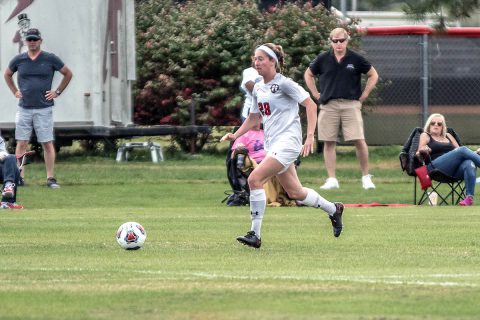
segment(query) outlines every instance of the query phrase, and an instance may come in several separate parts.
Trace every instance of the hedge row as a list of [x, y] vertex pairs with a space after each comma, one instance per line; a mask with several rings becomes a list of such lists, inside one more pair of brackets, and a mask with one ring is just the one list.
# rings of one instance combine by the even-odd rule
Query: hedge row
[[[179, 4], [170, 0], [144, 0], [137, 3], [137, 38], [138, 78], [135, 91], [135, 122], [141, 124], [176, 124], [183, 125], [191, 123], [191, 109], [195, 108], [195, 123], [206, 125], [238, 125], [243, 96], [239, 89], [242, 70], [250, 66], [253, 48], [263, 43], [271, 42], [282, 45], [287, 55], [284, 74], [303, 84], [303, 72], [316, 55], [328, 48], [328, 33], [339, 24], [337, 19], [329, 15], [321, 5], [313, 7], [307, 2], [294, 4], [288, 3], [270, 12], [259, 11], [256, 0], [237, 1], [227, 0], [187, 1]], [[354, 31], [353, 25], [349, 25], [354, 40], [353, 46], [359, 38]]]

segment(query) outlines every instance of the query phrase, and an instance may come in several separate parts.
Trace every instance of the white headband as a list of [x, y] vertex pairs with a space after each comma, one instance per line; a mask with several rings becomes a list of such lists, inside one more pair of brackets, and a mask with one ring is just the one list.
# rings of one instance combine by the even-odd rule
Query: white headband
[[278, 63], [278, 58], [274, 51], [272, 49], [265, 45], [261, 45], [255, 50], [261, 50], [263, 51], [272, 58]]

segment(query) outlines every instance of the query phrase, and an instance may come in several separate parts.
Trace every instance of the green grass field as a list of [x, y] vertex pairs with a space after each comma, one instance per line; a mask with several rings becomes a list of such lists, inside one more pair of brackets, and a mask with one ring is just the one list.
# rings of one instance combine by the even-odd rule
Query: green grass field
[[[167, 160], [159, 165], [144, 160], [117, 164], [112, 157], [60, 157], [57, 166], [57, 177], [63, 188], [51, 191], [44, 186], [44, 165], [40, 162], [27, 166], [28, 185], [20, 190], [19, 200], [26, 208], [22, 210], [0, 210], [1, 239], [0, 244], [0, 319], [480, 319], [480, 212], [479, 208], [411, 206], [403, 207], [346, 208], [344, 215], [344, 231], [340, 238], [333, 238], [330, 221], [322, 211], [309, 208], [267, 208], [262, 231], [262, 249], [256, 250], [238, 244], [234, 238], [250, 230], [248, 207], [227, 207], [221, 202], [228, 187], [223, 156], [172, 157], [166, 154]], [[349, 203], [412, 203], [412, 180], [400, 171], [398, 161], [398, 146], [371, 150], [371, 171], [378, 189], [366, 192], [360, 186], [358, 165], [352, 152], [346, 149], [339, 156], [338, 175], [342, 189], [320, 193], [327, 199]], [[147, 240], [144, 249], [126, 252], [116, 244], [115, 233], [119, 225], [131, 220], [140, 222], [147, 230]], [[303, 161], [299, 172], [303, 185], [317, 189], [326, 177], [322, 159], [317, 155]]]

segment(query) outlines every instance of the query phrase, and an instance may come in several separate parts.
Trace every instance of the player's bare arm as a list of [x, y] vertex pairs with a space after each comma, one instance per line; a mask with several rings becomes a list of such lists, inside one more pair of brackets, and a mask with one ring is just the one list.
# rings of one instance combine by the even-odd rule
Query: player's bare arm
[[302, 148], [301, 154], [305, 157], [314, 152], [314, 135], [317, 122], [317, 106], [311, 98], [308, 98], [300, 104], [306, 107], [307, 115], [307, 133], [306, 138], [304, 144]]
[[239, 129], [234, 133], [228, 133], [223, 136], [220, 140], [220, 142], [227, 141], [233, 141], [247, 132], [260, 122], [262, 121], [261, 117], [259, 113], [250, 113], [249, 115]]

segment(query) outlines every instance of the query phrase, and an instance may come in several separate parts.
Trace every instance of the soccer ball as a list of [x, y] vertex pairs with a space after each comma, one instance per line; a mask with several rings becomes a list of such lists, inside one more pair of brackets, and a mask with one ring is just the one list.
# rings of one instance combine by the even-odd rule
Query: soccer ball
[[116, 233], [116, 238], [118, 243], [123, 249], [130, 250], [135, 250], [139, 249], [143, 246], [146, 239], [146, 232], [142, 225], [136, 222], [126, 222], [119, 227]]

